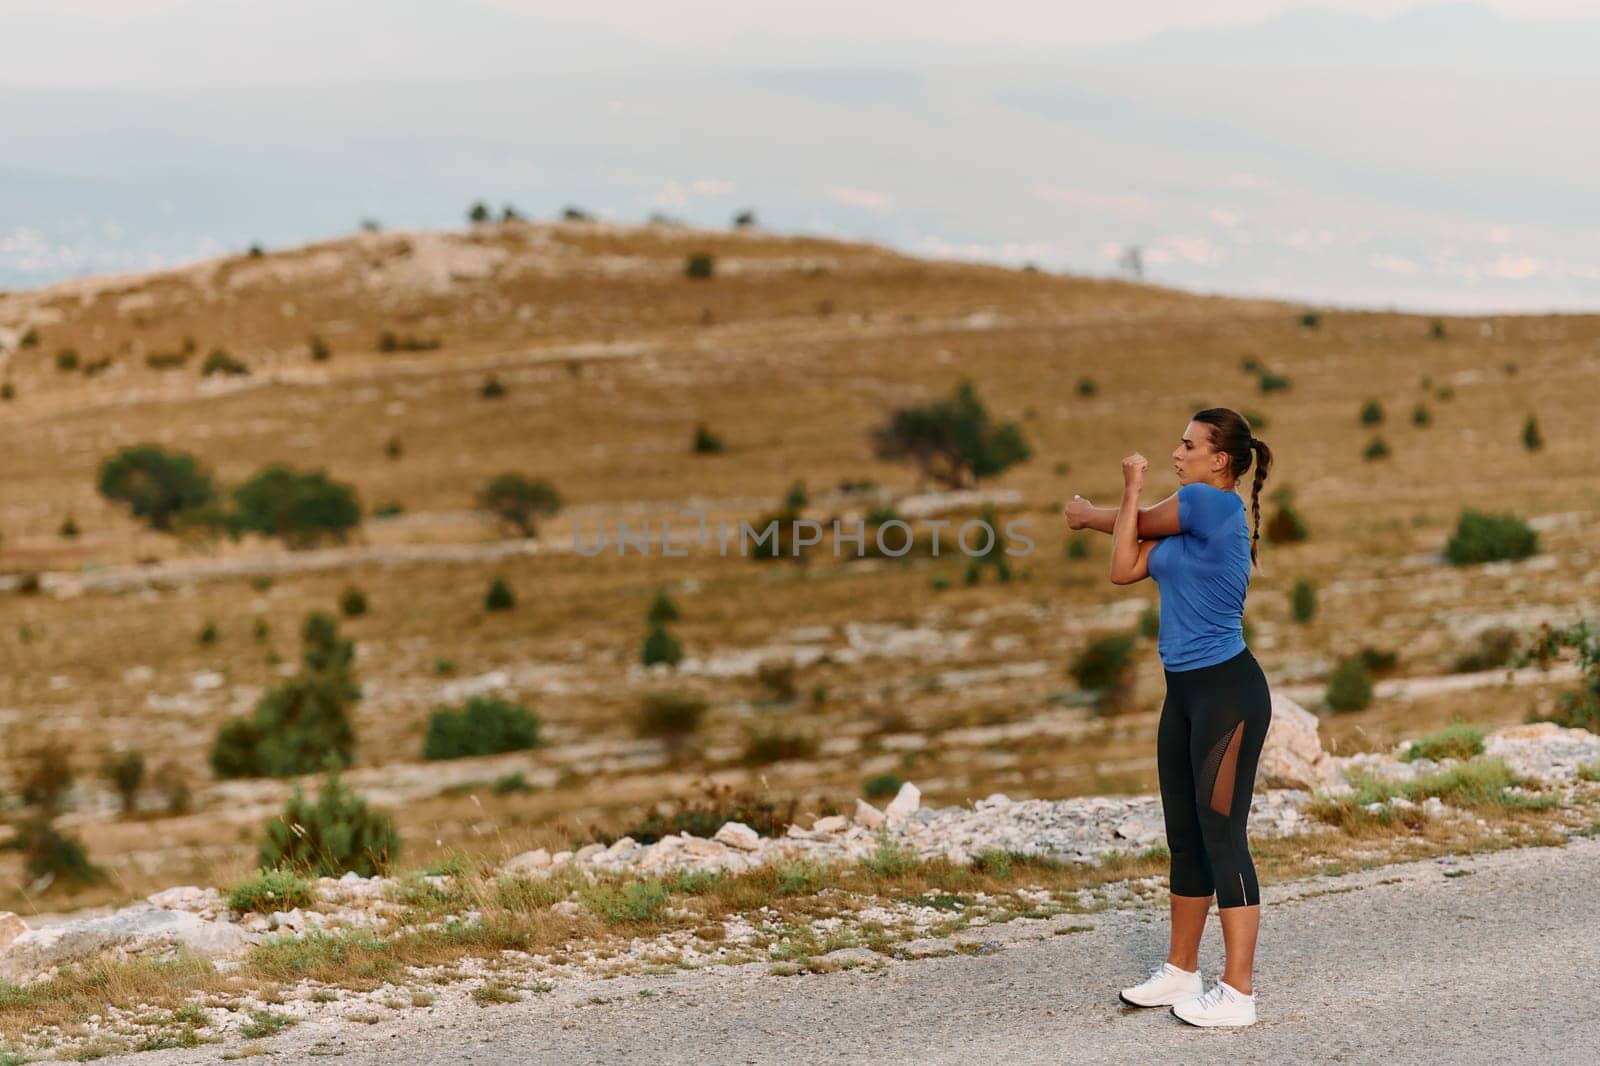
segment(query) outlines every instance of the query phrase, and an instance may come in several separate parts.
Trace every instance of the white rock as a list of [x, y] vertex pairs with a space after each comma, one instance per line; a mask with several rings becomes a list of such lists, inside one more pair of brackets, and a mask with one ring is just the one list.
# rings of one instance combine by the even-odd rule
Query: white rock
[[506, 873], [516, 876], [525, 876], [532, 874], [548, 872], [552, 864], [552, 857], [546, 849], [540, 848], [519, 854], [507, 862], [503, 868]]
[[574, 918], [584, 914], [583, 905], [574, 900], [561, 900], [552, 905], [551, 911], [566, 918]]
[[979, 811], [1000, 811], [1010, 809], [1012, 802], [1009, 797], [1002, 793], [995, 793], [975, 803], [975, 809]]
[[787, 827], [786, 835], [788, 838], [800, 840], [811, 840], [815, 834], [810, 830], [804, 828], [796, 824], [792, 824]]
[[812, 832], [818, 834], [830, 834], [839, 832], [845, 829], [849, 822], [842, 816], [828, 816], [819, 819], [812, 825]]
[[580, 848], [573, 856], [572, 861], [579, 864], [584, 863], [606, 850], [605, 845], [597, 843], [591, 843]]
[[613, 843], [607, 850], [607, 854], [614, 856], [622, 854], [638, 846], [636, 841], [632, 837], [624, 836]]
[[855, 807], [854, 820], [857, 825], [869, 830], [875, 830], [883, 826], [886, 820], [884, 814], [876, 808], [862, 799], [858, 798]]
[[185, 911], [176, 911], [140, 904], [101, 917], [64, 922], [47, 928], [27, 931], [15, 937], [0, 959], [0, 976], [12, 980], [68, 963], [86, 961], [112, 949], [122, 954], [167, 954], [181, 947], [206, 957], [221, 957], [241, 953], [251, 945], [251, 939], [241, 927], [225, 922], [207, 921]]
[[725, 845], [745, 851], [758, 851], [761, 845], [760, 836], [751, 828], [742, 822], [730, 821], [721, 826], [712, 839]]
[[1271, 721], [1259, 760], [1256, 779], [1256, 790], [1272, 788], [1301, 788], [1311, 790], [1327, 787], [1343, 781], [1339, 765], [1323, 748], [1318, 738], [1318, 719], [1292, 700], [1274, 691], [1271, 695]]
[[4, 952], [9, 945], [19, 937], [28, 932], [28, 928], [24, 921], [13, 912], [0, 912], [0, 952]]
[[727, 852], [724, 845], [715, 841], [686, 834], [683, 839], [682, 849], [685, 854], [697, 858], [717, 858], [725, 856]]
[[904, 782], [894, 799], [889, 804], [884, 813], [890, 820], [907, 818], [916, 812], [920, 805], [921, 792], [912, 782]]

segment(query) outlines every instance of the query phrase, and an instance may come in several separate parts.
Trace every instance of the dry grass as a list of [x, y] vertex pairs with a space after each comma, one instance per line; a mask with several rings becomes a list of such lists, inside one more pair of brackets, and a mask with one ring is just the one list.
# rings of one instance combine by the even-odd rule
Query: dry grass
[[[1110, 586], [1104, 537], [1084, 561], [1065, 558], [1056, 507], [1075, 491], [1109, 503], [1119, 483], [1117, 459], [1138, 447], [1158, 462], [1194, 408], [1214, 402], [1265, 413], [1280, 469], [1314, 535], [1302, 545], [1264, 545], [1248, 608], [1258, 656], [1275, 682], [1315, 681], [1336, 656], [1364, 643], [1401, 651], [1401, 674], [1446, 674], [1478, 625], [1562, 620], [1583, 602], [1594, 550], [1582, 521], [1541, 531], [1542, 558], [1461, 572], [1430, 560], [1463, 505], [1543, 515], [1600, 509], [1584, 397], [1594, 391], [1600, 319], [1580, 315], [1466, 319], [1433, 342], [1423, 317], [1332, 312], [1307, 331], [1291, 306], [908, 258], [867, 247], [760, 235], [509, 225], [460, 236], [383, 234], [129, 281], [0, 296], [0, 325], [36, 322], [43, 344], [6, 355], [16, 394], [0, 432], [9, 460], [0, 569], [96, 578], [148, 558], [169, 561], [150, 591], [11, 594], [0, 640], [0, 708], [0, 751], [0, 791], [15, 791], [19, 753], [48, 738], [66, 739], [85, 787], [70, 818], [113, 880], [85, 894], [26, 898], [14, 856], [0, 857], [0, 907], [28, 912], [126, 900], [175, 883], [230, 883], [249, 873], [261, 822], [282, 803], [285, 785], [212, 787], [205, 757], [214, 730], [296, 657], [299, 621], [357, 584], [371, 600], [368, 614], [342, 623], [360, 647], [359, 755], [379, 804], [398, 809], [407, 863], [460, 852], [485, 860], [622, 826], [700, 773], [802, 799], [806, 811], [849, 802], [869, 775], [890, 771], [925, 784], [929, 803], [1150, 789], [1162, 674], [1151, 643], [1140, 643], [1131, 712], [1099, 719], [1077, 704], [1064, 667], [1082, 640], [1131, 622], [1155, 588]], [[998, 481], [1022, 499], [999, 517], [1031, 519], [1035, 549], [1012, 584], [963, 585], [960, 557], [768, 566], [713, 555], [573, 558], [567, 517], [547, 525], [539, 553], [492, 560], [393, 562], [386, 551], [458, 544], [489, 552], [503, 533], [469, 510], [477, 487], [502, 469], [551, 478], [591, 538], [599, 520], [675, 517], [692, 499], [716, 519], [752, 519], [803, 478], [819, 520], [866, 507], [833, 487], [866, 478], [899, 495], [916, 488], [912, 471], [872, 459], [865, 435], [891, 405], [944, 395], [964, 373], [998, 416], [1020, 419], [1037, 456]], [[182, 567], [228, 560], [255, 567], [307, 561], [261, 542], [199, 546], [143, 531], [94, 495], [95, 467], [115, 447], [145, 439], [196, 452], [231, 482], [274, 460], [321, 466], [356, 485], [365, 504], [402, 503], [399, 518], [368, 522], [359, 552], [323, 569], [197, 580]], [[934, 631], [930, 654], [840, 656], [796, 668], [797, 690], [828, 692], [780, 711], [760, 704], [754, 668], [682, 680], [711, 704], [703, 727], [676, 756], [632, 733], [634, 711], [664, 680], [632, 674], [651, 597], [665, 583], [685, 614], [672, 628], [692, 657], [747, 651], [760, 660], [806, 648], [793, 631], [824, 626], [830, 635], [808, 646], [851, 652], [848, 624]], [[412, 773], [428, 711], [458, 682], [496, 673], [540, 715], [551, 748]], [[1381, 748], [1461, 715], [1481, 727], [1519, 721], [1553, 686], [1443, 693], [1327, 720], [1323, 730], [1336, 751]], [[189, 818], [114, 819], [96, 769], [112, 746], [170, 758], [196, 786], [200, 810]], [[179, 349], [185, 336], [243, 359], [253, 374], [226, 382], [146, 366], [145, 354]], [[738, 765], [750, 726], [824, 739], [816, 757], [749, 769]], [[1389, 410], [1392, 459], [1363, 464], [1357, 410], [1371, 396]], [[1287, 590], [1300, 577], [1317, 585], [1320, 612], [1309, 626], [1290, 622]], [[381, 355], [374, 344], [383, 330], [444, 340], [438, 352]], [[718, 255], [719, 276], [707, 285], [682, 278], [683, 254], [704, 244]], [[53, 353], [66, 346], [115, 365], [92, 378], [56, 371]], [[1262, 394], [1238, 365], [1249, 355], [1292, 378], [1288, 392]], [[484, 613], [482, 593], [499, 573], [519, 592], [515, 612]], [[722, 456], [691, 456], [692, 426], [702, 419], [730, 445]], [[1525, 413], [1536, 410], [1548, 444], [1531, 455], [1517, 441]], [[534, 791], [500, 794], [480, 783], [521, 772]], [[1435, 414], [1427, 430], [1397, 423], [1423, 398]], [[508, 385], [499, 401], [477, 393], [489, 372]], [[327, 363], [309, 359], [312, 332], [334, 347]], [[1080, 375], [1099, 382], [1093, 399], [1073, 393]], [[202, 670], [222, 675], [220, 688], [195, 687]], [[69, 511], [83, 534], [58, 536]], [[1171, 487], [1153, 476], [1151, 502]]]

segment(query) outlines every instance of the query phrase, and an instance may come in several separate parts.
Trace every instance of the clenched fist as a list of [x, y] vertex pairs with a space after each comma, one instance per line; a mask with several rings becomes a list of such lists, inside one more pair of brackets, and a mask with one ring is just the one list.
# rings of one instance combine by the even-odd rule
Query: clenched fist
[[1063, 513], [1070, 529], [1079, 530], [1086, 527], [1092, 508], [1090, 501], [1074, 493], [1073, 499], [1065, 505]]
[[1122, 459], [1122, 466], [1125, 488], [1138, 489], [1142, 487], [1145, 472], [1148, 466], [1148, 460], [1141, 454], [1136, 452]]

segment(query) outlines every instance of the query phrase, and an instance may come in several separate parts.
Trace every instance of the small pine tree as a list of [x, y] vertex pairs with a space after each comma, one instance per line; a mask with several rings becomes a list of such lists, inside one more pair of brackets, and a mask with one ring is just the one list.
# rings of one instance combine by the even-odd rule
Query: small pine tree
[[1361, 655], [1354, 655], [1341, 660], [1329, 677], [1325, 698], [1330, 708], [1337, 711], [1359, 710], [1369, 706], [1373, 695], [1372, 683], [1366, 663]]
[[685, 273], [688, 278], [698, 280], [707, 280], [712, 278], [714, 271], [714, 257], [709, 253], [700, 252], [691, 254], [686, 258]]
[[796, 480], [787, 491], [782, 506], [783, 511], [790, 515], [796, 515], [809, 504], [809, 498], [803, 482]]
[[480, 200], [473, 203], [466, 214], [470, 224], [477, 225], [485, 224], [491, 220], [491, 211], [486, 202]]
[[339, 603], [340, 612], [344, 617], [351, 618], [366, 614], [369, 606], [367, 598], [362, 590], [354, 586], [348, 586], [341, 595]]
[[332, 349], [323, 338], [318, 335], [312, 335], [308, 341], [309, 353], [312, 360], [321, 362], [329, 360], [332, 355]]
[[219, 635], [218, 628], [214, 621], [208, 620], [201, 629], [198, 636], [199, 643], [203, 645], [211, 645], [216, 643]]
[[118, 794], [123, 815], [133, 814], [137, 805], [137, 795], [144, 779], [145, 763], [142, 754], [136, 751], [130, 751], [120, 756], [108, 757], [103, 768], [104, 776]]
[[1318, 312], [1309, 310], [1302, 313], [1299, 320], [1302, 328], [1309, 329], [1316, 329], [1320, 325], [1321, 317]]
[[438, 707], [431, 713], [425, 738], [422, 756], [424, 760], [438, 760], [496, 754], [533, 748], [541, 743], [538, 718], [522, 704], [480, 695], [470, 697], [461, 708]]
[[664, 625], [654, 624], [649, 629], [641, 650], [641, 663], [648, 667], [660, 662], [675, 667], [682, 661], [683, 653], [681, 645], [667, 630]]
[[1362, 407], [1360, 415], [1360, 424], [1365, 425], [1376, 425], [1382, 423], [1384, 416], [1380, 404], [1375, 400], [1368, 400]]
[[1391, 455], [1388, 444], [1380, 437], [1374, 437], [1363, 451], [1363, 460], [1371, 461], [1387, 458]]
[[1316, 600], [1314, 587], [1308, 580], [1300, 579], [1294, 583], [1291, 593], [1291, 607], [1293, 620], [1298, 623], [1307, 623], [1314, 617], [1316, 608]]
[[504, 397], [507, 391], [504, 385], [497, 376], [491, 374], [483, 383], [480, 390], [481, 397], [487, 399], [494, 399]]
[[715, 435], [706, 427], [704, 422], [696, 425], [693, 442], [692, 449], [695, 454], [718, 454], [724, 452], [724, 446], [720, 438]]
[[1430, 325], [1430, 335], [1435, 341], [1444, 340], [1447, 334], [1446, 328], [1444, 322], [1440, 319], [1434, 318]]
[[317, 802], [307, 802], [298, 784], [283, 813], [267, 823], [257, 862], [262, 869], [290, 869], [308, 876], [337, 877], [349, 871], [366, 878], [381, 875], [392, 865], [400, 852], [400, 838], [389, 816], [369, 810], [364, 799], [346, 789], [335, 772], [324, 778]]
[[1530, 414], [1527, 418], [1522, 431], [1522, 442], [1527, 450], [1534, 451], [1541, 449], [1543, 445], [1543, 440], [1538, 427], [1537, 421], [1534, 415]]
[[515, 607], [515, 597], [511, 588], [503, 577], [496, 577], [486, 595], [484, 602], [484, 608], [488, 611], [509, 611]]
[[1096, 383], [1093, 379], [1087, 377], [1083, 377], [1078, 380], [1075, 387], [1078, 395], [1086, 398], [1095, 396], [1098, 391], [1098, 387]]
[[659, 587], [647, 613], [647, 623], [653, 626], [677, 621], [681, 618], [679, 610], [666, 591], [665, 587]]
[[1075, 560], [1080, 560], [1088, 557], [1090, 553], [1087, 537], [1080, 532], [1076, 534], [1067, 541], [1066, 550], [1067, 558]]
[[1412, 413], [1412, 424], [1420, 428], [1424, 428], [1430, 425], [1432, 421], [1432, 417], [1430, 412], [1424, 404], [1417, 404]]

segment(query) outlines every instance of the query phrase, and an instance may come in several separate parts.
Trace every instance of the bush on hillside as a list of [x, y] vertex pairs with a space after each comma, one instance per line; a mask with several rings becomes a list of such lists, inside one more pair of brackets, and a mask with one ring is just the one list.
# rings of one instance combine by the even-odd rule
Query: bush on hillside
[[482, 509], [490, 512], [525, 537], [537, 535], [537, 519], [558, 513], [562, 505], [561, 497], [549, 482], [543, 479], [532, 480], [518, 473], [504, 473], [492, 479], [480, 494], [478, 503]]
[[258, 854], [258, 865], [264, 869], [289, 869], [310, 877], [338, 877], [350, 871], [364, 878], [385, 874], [399, 855], [401, 840], [389, 816], [370, 810], [362, 798], [346, 789], [335, 772], [326, 776], [316, 803], [308, 802], [297, 785], [282, 814], [268, 822]]
[[699, 252], [690, 254], [686, 259], [685, 268], [685, 274], [689, 279], [706, 280], [712, 278], [714, 271], [714, 257], [709, 253]]
[[56, 828], [48, 817], [40, 817], [23, 822], [11, 839], [0, 845], [0, 849], [19, 851], [23, 857], [24, 867], [30, 882], [29, 891], [40, 892], [58, 884], [74, 888], [92, 886], [106, 881], [105, 871], [90, 861], [83, 843], [79, 838]]
[[122, 814], [126, 815], [134, 813], [137, 805], [137, 796], [145, 775], [145, 763], [142, 754], [136, 750], [108, 757], [102, 768], [103, 775], [119, 796]]
[[1116, 710], [1125, 709], [1131, 701], [1134, 682], [1132, 655], [1135, 645], [1135, 637], [1131, 634], [1117, 634], [1094, 639], [1076, 655], [1069, 669], [1071, 675], [1080, 688], [1098, 693], [1098, 704], [1103, 708]]
[[281, 463], [265, 468], [232, 491], [236, 512], [232, 519], [235, 528], [281, 538], [293, 549], [313, 547], [328, 538], [343, 544], [351, 530], [360, 524], [363, 511], [354, 486], [333, 480], [323, 470], [299, 471]]
[[1294, 583], [1291, 593], [1291, 609], [1293, 620], [1298, 623], [1307, 623], [1314, 617], [1316, 609], [1316, 599], [1314, 587], [1308, 580], [1300, 579]]
[[730, 786], [702, 784], [700, 795], [670, 806], [659, 804], [652, 808], [642, 820], [616, 835], [595, 834], [595, 840], [608, 844], [626, 835], [641, 844], [655, 843], [666, 835], [686, 834], [709, 839], [727, 822], [736, 821], [745, 824], [761, 836], [774, 837], [783, 834], [794, 821], [799, 805], [797, 800], [779, 802], [742, 791], [736, 792]]
[[1424, 759], [1439, 761], [1446, 759], [1467, 760], [1485, 752], [1485, 734], [1482, 728], [1462, 722], [1455, 722], [1443, 729], [1411, 742], [1400, 756], [1402, 761], [1409, 762]]
[[1372, 682], [1365, 663], [1359, 654], [1342, 659], [1329, 676], [1325, 697], [1328, 706], [1337, 712], [1363, 709], [1370, 704], [1373, 694]]
[[496, 754], [533, 748], [541, 745], [539, 720], [524, 704], [492, 697], [479, 695], [470, 697], [461, 708], [437, 707], [431, 714], [426, 732], [422, 756], [426, 760], [438, 760]]
[[213, 769], [219, 778], [289, 776], [348, 766], [352, 763], [355, 737], [348, 710], [362, 696], [353, 673], [354, 644], [339, 635], [336, 621], [326, 613], [312, 612], [301, 630], [304, 644], [301, 673], [264, 693], [251, 716], [227, 723], [217, 734], [210, 757]]
[[1488, 515], [1468, 508], [1460, 514], [1455, 531], [1446, 545], [1446, 558], [1454, 565], [1470, 565], [1502, 560], [1516, 560], [1532, 555], [1537, 551], [1537, 534], [1521, 519], [1511, 514]]
[[1473, 648], [1457, 657], [1452, 666], [1453, 672], [1462, 673], [1493, 669], [1505, 666], [1512, 662], [1517, 652], [1518, 635], [1514, 629], [1498, 626], [1480, 631], [1476, 636]]
[[496, 576], [485, 596], [484, 609], [491, 612], [509, 611], [515, 607], [515, 596], [509, 584], [503, 577]]
[[634, 718], [634, 730], [640, 737], [660, 738], [671, 753], [679, 750], [687, 739], [698, 731], [708, 709], [708, 702], [697, 696], [681, 690], [648, 693]]
[[202, 366], [201, 371], [202, 376], [209, 377], [219, 373], [230, 376], [249, 375], [249, 367], [233, 357], [226, 350], [219, 347], [212, 350], [207, 356]]
[[134, 516], [146, 519], [153, 530], [169, 531], [175, 518], [183, 512], [213, 504], [218, 498], [218, 492], [210, 474], [195, 457], [186, 453], [169, 452], [154, 444], [141, 444], [124, 448], [102, 462], [98, 478], [98, 492], [110, 501], [128, 505]]
[[647, 667], [660, 663], [675, 667], [682, 661], [683, 651], [680, 643], [667, 630], [663, 624], [650, 626], [641, 650], [641, 664]]
[[876, 458], [892, 461], [912, 459], [924, 475], [951, 489], [964, 488], [982, 478], [993, 476], [1029, 458], [1032, 453], [1016, 421], [995, 422], [979, 398], [971, 381], [963, 379], [952, 398], [917, 407], [896, 409], [888, 422], [872, 430], [871, 438]]
[[692, 451], [696, 454], [718, 454], [724, 452], [724, 445], [721, 439], [710, 431], [704, 423], [698, 423], [695, 428], [692, 446]]

